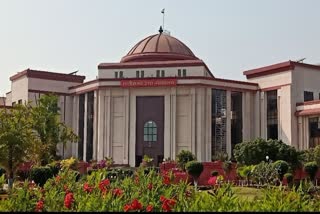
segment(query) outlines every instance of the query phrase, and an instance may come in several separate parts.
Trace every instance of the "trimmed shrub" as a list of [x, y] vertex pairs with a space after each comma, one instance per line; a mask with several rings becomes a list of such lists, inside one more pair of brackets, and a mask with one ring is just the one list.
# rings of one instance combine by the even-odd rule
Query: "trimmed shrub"
[[219, 174], [219, 172], [215, 170], [214, 169], [211, 173], [212, 176], [218, 176]]
[[6, 170], [2, 168], [0, 168], [0, 176], [1, 176], [6, 173]]
[[59, 161], [53, 161], [53, 162], [47, 165], [51, 170], [54, 177], [55, 176], [59, 173], [59, 172], [61, 168]]
[[249, 165], [254, 165], [258, 164], [262, 161], [266, 161], [266, 156], [269, 156], [270, 160], [274, 161], [279, 160], [283, 160], [288, 162], [294, 168], [299, 165], [299, 159], [300, 153], [295, 148], [284, 143], [280, 140], [270, 140], [272, 139], [267, 140], [259, 138], [253, 141], [245, 142], [238, 144], [236, 144], [234, 150], [233, 149], [234, 156], [238, 164]]
[[284, 177], [286, 178], [288, 184], [291, 185], [293, 183], [294, 177], [292, 173], [286, 173], [285, 175], [284, 173]]
[[273, 163], [273, 165], [278, 174], [280, 180], [282, 181], [284, 174], [286, 174], [287, 173], [289, 168], [289, 164], [285, 161], [281, 160], [277, 160], [277, 161]]
[[30, 179], [34, 181], [37, 184], [41, 186], [43, 186], [46, 182], [48, 179], [53, 177], [53, 174], [51, 168], [46, 166], [47, 167], [35, 167], [31, 169], [30, 174]]
[[187, 172], [196, 180], [198, 179], [201, 174], [203, 170], [203, 164], [201, 162], [193, 161], [189, 161], [186, 165], [185, 167]]
[[318, 169], [318, 166], [316, 162], [314, 161], [310, 162], [309, 162], [305, 164], [304, 165], [304, 169], [307, 173], [312, 181], [313, 180], [314, 180], [315, 177]]
[[179, 167], [180, 168], [184, 171], [186, 171], [186, 165], [189, 161], [193, 161], [196, 160], [196, 156], [189, 151], [183, 150], [177, 155], [177, 163]]

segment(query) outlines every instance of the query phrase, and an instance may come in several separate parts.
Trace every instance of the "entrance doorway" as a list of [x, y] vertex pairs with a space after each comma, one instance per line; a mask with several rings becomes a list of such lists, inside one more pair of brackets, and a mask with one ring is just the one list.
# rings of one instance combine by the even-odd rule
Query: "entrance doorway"
[[153, 159], [152, 165], [157, 166], [162, 162], [164, 156], [164, 96], [142, 96], [136, 98], [136, 157], [136, 161], [135, 165], [139, 166], [145, 154]]

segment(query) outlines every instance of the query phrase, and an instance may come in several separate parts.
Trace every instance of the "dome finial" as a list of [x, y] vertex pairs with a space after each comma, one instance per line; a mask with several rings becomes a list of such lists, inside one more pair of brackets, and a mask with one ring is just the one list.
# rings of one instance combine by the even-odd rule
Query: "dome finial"
[[163, 31], [162, 26], [160, 26], [159, 33], [161, 34]]

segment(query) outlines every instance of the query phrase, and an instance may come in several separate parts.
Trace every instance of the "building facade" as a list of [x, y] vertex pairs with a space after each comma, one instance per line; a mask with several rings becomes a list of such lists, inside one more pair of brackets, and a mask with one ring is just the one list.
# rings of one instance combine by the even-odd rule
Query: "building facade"
[[59, 145], [59, 152], [64, 158], [74, 156], [84, 160], [100, 160], [111, 156], [116, 164], [135, 166], [139, 165], [144, 155], [152, 156], [156, 165], [166, 158], [174, 159], [181, 150], [188, 150], [195, 154], [199, 161], [211, 161], [212, 156], [220, 152], [226, 152], [231, 156], [234, 145], [260, 137], [267, 139], [278, 139], [299, 149], [306, 149], [320, 144], [320, 66], [289, 61], [251, 70], [244, 71], [248, 81], [227, 80], [215, 77], [203, 61], [195, 56], [185, 44], [173, 37], [161, 31], [157, 34], [152, 35], [140, 41], [117, 63], [102, 63], [98, 65], [98, 77], [92, 81], [84, 82], [85, 76], [28, 69], [11, 76], [11, 91], [6, 94], [4, 107], [27, 101], [36, 101], [42, 94], [53, 93], [59, 95], [59, 106], [61, 110], [61, 119], [79, 135], [80, 139], [78, 143], [70, 144], [64, 149]]

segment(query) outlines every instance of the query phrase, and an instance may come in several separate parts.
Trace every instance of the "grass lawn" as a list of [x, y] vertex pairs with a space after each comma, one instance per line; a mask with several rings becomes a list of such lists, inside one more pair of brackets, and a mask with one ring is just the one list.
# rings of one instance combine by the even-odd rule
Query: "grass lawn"
[[251, 187], [232, 187], [232, 188], [235, 193], [239, 198], [239, 199], [244, 200], [248, 200], [252, 201], [262, 197], [262, 189], [259, 189]]

